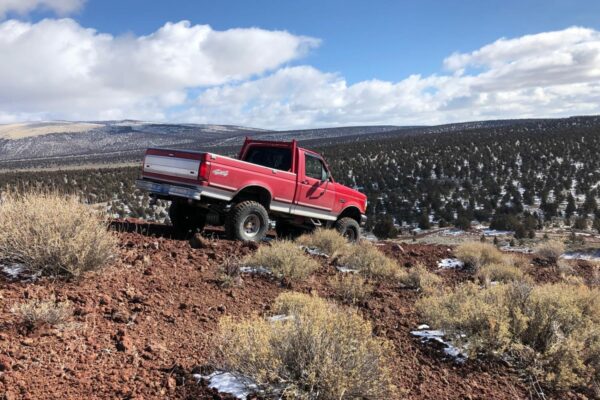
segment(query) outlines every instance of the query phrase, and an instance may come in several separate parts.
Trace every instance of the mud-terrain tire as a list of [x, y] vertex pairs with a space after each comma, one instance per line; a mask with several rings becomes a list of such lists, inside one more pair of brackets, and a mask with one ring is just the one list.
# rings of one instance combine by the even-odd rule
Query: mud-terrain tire
[[299, 227], [295, 226], [284, 220], [281, 220], [276, 222], [275, 230], [278, 238], [285, 239], [295, 239], [304, 233], [305, 233], [305, 230]]
[[169, 211], [169, 217], [174, 230], [178, 234], [187, 236], [203, 229], [206, 221], [206, 214], [201, 210], [182, 203], [172, 202]]
[[344, 217], [336, 221], [334, 228], [343, 236], [350, 242], [357, 242], [360, 238], [360, 227], [357, 221], [352, 218], [348, 217]]
[[226, 219], [225, 228], [227, 237], [233, 240], [250, 241], [259, 242], [265, 237], [269, 226], [269, 218], [266, 209], [259, 203], [255, 201], [244, 201], [235, 205], [229, 212]]

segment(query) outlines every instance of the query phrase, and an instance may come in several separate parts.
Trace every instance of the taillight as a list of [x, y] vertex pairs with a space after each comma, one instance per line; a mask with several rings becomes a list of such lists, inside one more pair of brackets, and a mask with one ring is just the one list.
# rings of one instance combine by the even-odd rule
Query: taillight
[[207, 180], [210, 172], [210, 164], [208, 161], [202, 160], [200, 164], [199, 171], [199, 179], [202, 180]]

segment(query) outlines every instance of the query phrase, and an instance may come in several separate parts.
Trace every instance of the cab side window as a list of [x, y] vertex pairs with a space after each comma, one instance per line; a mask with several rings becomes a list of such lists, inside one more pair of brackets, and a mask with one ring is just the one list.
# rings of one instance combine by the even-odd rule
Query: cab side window
[[305, 176], [322, 181], [327, 180], [327, 173], [321, 160], [318, 158], [309, 154], [305, 154]]

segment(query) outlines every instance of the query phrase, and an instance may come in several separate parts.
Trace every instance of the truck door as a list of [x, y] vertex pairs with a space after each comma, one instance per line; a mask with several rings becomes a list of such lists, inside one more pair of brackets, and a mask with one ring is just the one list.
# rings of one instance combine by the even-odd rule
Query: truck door
[[300, 153], [297, 196], [293, 210], [294, 214], [321, 219], [336, 220], [332, 212], [335, 200], [335, 191], [333, 183], [322, 159], [317, 155], [301, 151]]

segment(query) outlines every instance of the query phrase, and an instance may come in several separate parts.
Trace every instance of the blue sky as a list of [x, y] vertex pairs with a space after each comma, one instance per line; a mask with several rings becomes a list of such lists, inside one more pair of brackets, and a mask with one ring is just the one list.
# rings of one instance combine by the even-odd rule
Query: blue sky
[[[557, 116], [600, 112], [593, 105], [597, 99], [597, 31], [600, 27], [600, 2], [596, 1], [352, 1], [274, 1], [120, 0], [25, 0], [33, 6], [19, 9], [11, 6], [14, 0], [0, 0], [0, 14], [4, 14], [4, 24], [14, 20], [37, 28], [44, 18], [54, 21], [71, 18], [76, 26], [42, 27], [56, 33], [66, 31], [73, 41], [79, 28], [95, 30], [94, 37], [78, 32], [92, 42], [102, 42], [102, 34], [111, 37], [111, 58], [116, 53], [126, 58], [120, 42], [138, 42], [133, 52], [169, 22], [188, 21], [191, 28], [209, 25], [213, 32], [252, 28], [274, 35], [283, 30], [296, 39], [286, 56], [264, 55], [260, 47], [272, 42], [249, 42], [248, 46], [259, 49], [252, 54], [255, 59], [269, 58], [269, 62], [243, 71], [228, 71], [236, 64], [248, 64], [247, 58], [236, 59], [234, 47], [229, 49], [227, 73], [215, 73], [205, 80], [182, 77], [169, 85], [159, 85], [160, 76], [149, 77], [156, 80], [156, 90], [127, 89], [111, 86], [115, 77], [93, 76], [85, 84], [104, 80], [98, 91], [119, 92], [132, 100], [111, 107], [108, 100], [85, 109], [90, 100], [75, 98], [83, 104], [80, 112], [61, 111], [61, 103], [35, 106], [3, 106], [0, 94], [0, 121], [27, 118], [81, 118], [118, 116], [203, 122], [216, 118], [213, 122], [273, 124], [285, 127], [323, 126], [360, 123], [426, 123], [447, 122], [457, 118], [477, 119], [538, 116]], [[528, 44], [518, 40], [523, 37], [541, 42], [543, 53], [515, 51], [509, 54], [505, 49]], [[527, 97], [537, 99], [538, 107], [511, 107], [506, 100], [526, 102]], [[465, 61], [449, 67], [448, 60], [454, 54], [463, 54]], [[584, 60], [568, 50], [576, 46], [589, 52]], [[507, 69], [512, 65], [522, 65], [514, 74], [519, 77], [511, 82]], [[532, 66], [549, 54], [556, 56], [545, 65]], [[476, 51], [495, 44], [487, 56], [476, 55]], [[376, 102], [376, 98], [385, 98], [377, 107], [365, 108], [359, 105]], [[228, 42], [244, 48], [242, 34]], [[107, 67], [92, 66], [84, 74], [94, 74]], [[571, 71], [581, 71], [580, 58], [587, 72], [569, 77]], [[320, 104], [318, 108], [308, 110], [307, 102]], [[4, 34], [21, 28], [5, 26]], [[569, 27], [582, 27], [585, 31], [568, 31]], [[399, 111], [415, 105], [415, 109], [403, 114]], [[501, 37], [513, 42], [497, 44]], [[232, 101], [240, 102], [228, 107], [222, 105]], [[559, 32], [549, 39], [544, 34]], [[437, 104], [432, 109], [426, 106], [428, 102]], [[557, 76], [557, 62], [563, 68]], [[188, 58], [172, 62], [188, 63]], [[190, 46], [197, 44], [187, 36]], [[504, 91], [504, 84], [514, 87]], [[15, 49], [3, 49], [6, 54]], [[65, 63], [73, 58], [65, 56]]]

